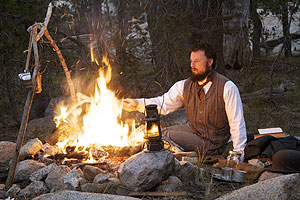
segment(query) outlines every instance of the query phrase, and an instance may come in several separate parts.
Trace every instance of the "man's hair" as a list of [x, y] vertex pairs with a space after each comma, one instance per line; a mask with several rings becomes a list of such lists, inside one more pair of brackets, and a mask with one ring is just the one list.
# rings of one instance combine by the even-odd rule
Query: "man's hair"
[[199, 50], [205, 51], [204, 52], [206, 57], [208, 58], [212, 58], [213, 60], [212, 68], [215, 69], [216, 65], [217, 55], [213, 47], [210, 45], [204, 42], [199, 42], [201, 43], [193, 44], [191, 47], [191, 52], [195, 52]]

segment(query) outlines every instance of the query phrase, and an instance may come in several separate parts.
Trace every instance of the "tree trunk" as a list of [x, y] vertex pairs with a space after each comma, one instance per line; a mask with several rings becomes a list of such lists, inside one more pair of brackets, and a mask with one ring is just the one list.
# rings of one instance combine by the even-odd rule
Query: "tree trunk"
[[[186, 9], [186, 2], [176, 1], [167, 1], [153, 0], [148, 2], [148, 6], [146, 10], [147, 15], [147, 19], [152, 47], [152, 51], [154, 64], [155, 79], [159, 82], [163, 89], [166, 89], [173, 85], [175, 81], [184, 77], [184, 72], [188, 70], [189, 66], [187, 62], [180, 61], [184, 56], [188, 61], [188, 52], [186, 52], [188, 41], [187, 31], [188, 24], [186, 23], [186, 19], [188, 15]], [[184, 64], [184, 67], [180, 66]]]
[[221, 74], [225, 74], [225, 68], [223, 54], [223, 33], [224, 35], [223, 25], [222, 8], [223, 0], [216, 0], [200, 1], [192, 0], [191, 5], [192, 13], [191, 11], [190, 23], [194, 31], [192, 35], [192, 42], [202, 41], [206, 41], [214, 47], [217, 54], [217, 66], [216, 70]]
[[251, 0], [250, 2], [250, 6], [251, 12], [250, 10], [252, 20], [253, 22], [253, 35], [252, 40], [253, 50], [253, 57], [261, 58], [260, 47], [260, 41], [262, 29], [262, 23], [257, 12], [257, 0]]
[[252, 58], [251, 54], [249, 41], [248, 36], [248, 21], [250, 4], [250, 0], [240, 0], [232, 1], [226, 0], [224, 3], [223, 16], [229, 20], [224, 21], [224, 27], [226, 31], [224, 38], [224, 57], [225, 65], [232, 68], [236, 69], [240, 69], [243, 67], [250, 67]]
[[117, 35], [118, 33], [118, 35], [116, 39], [117, 41], [116, 51], [116, 55], [120, 62], [126, 62], [127, 58], [126, 47], [126, 37], [128, 34], [128, 13], [127, 8], [128, 0], [118, 0], [117, 15], [118, 25], [117, 23], [118, 29]]
[[282, 11], [282, 24], [283, 28], [284, 44], [283, 42], [284, 48], [284, 53], [285, 57], [290, 57], [292, 56], [291, 47], [291, 40], [290, 33], [289, 29], [290, 29], [288, 13], [288, 2], [286, 1], [284, 1], [281, 11]]

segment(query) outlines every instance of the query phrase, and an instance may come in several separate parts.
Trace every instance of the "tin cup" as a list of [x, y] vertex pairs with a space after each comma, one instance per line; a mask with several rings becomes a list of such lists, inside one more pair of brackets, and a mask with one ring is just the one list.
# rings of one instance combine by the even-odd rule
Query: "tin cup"
[[232, 175], [232, 181], [243, 183], [241, 182], [245, 182], [246, 171], [238, 170], [233, 170]]
[[31, 80], [31, 76], [30, 72], [24, 72], [22, 73], [21, 73], [18, 75], [20, 80], [24, 81], [28, 81]]
[[232, 179], [233, 169], [228, 167], [223, 167], [222, 170], [222, 175], [224, 179], [224, 180], [229, 181], [233, 180]]

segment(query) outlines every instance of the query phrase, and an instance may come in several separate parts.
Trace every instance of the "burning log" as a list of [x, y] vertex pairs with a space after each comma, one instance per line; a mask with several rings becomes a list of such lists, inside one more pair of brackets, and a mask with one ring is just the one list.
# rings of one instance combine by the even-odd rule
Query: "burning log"
[[44, 157], [42, 153], [38, 153], [37, 155], [40, 161], [46, 164], [56, 163], [55, 162], [55, 160], [45, 157]]
[[103, 150], [108, 153], [108, 158], [114, 157], [131, 156], [143, 150], [142, 144], [138, 145], [132, 146], [119, 147], [111, 146], [107, 146], [103, 147]]
[[56, 154], [54, 157], [50, 156], [50, 158], [54, 158], [56, 160], [62, 160], [67, 159], [65, 158], [71, 159], [86, 160], [88, 158], [88, 154], [85, 152], [72, 152], [65, 154], [59, 153], [61, 154]]
[[63, 160], [62, 165], [65, 165], [69, 167], [73, 167], [74, 163], [75, 164], [81, 163], [81, 161], [77, 159], [72, 159], [70, 160]]
[[107, 169], [109, 169], [108, 163], [106, 161], [102, 162], [104, 161], [98, 161], [100, 162], [90, 163], [79, 163], [72, 166], [78, 168], [84, 169], [83, 168], [88, 165], [97, 167], [103, 170], [107, 170], [108, 171]]

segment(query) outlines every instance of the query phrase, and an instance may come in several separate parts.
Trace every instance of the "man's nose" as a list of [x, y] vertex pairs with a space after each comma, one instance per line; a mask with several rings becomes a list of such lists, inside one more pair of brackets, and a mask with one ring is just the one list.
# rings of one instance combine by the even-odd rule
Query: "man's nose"
[[193, 61], [191, 61], [191, 66], [192, 68], [195, 64], [195, 62]]

